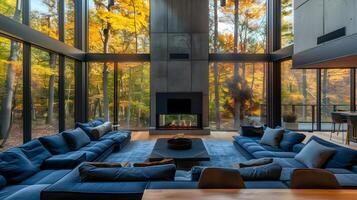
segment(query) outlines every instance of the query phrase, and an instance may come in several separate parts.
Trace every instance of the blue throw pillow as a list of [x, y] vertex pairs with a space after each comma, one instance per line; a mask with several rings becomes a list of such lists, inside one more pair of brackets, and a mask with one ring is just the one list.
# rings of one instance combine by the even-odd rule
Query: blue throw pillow
[[47, 136], [39, 138], [39, 140], [51, 153], [55, 155], [59, 154], [63, 154], [69, 152], [70, 150], [70, 149], [63, 136], [61, 135], [63, 134], [54, 134], [56, 135]]
[[93, 125], [91, 126], [94, 127], [99, 126], [105, 123], [105, 120], [102, 118], [98, 118], [96, 119], [95, 119], [89, 122], [89, 124]]
[[304, 140], [306, 136], [303, 134], [290, 131], [286, 130], [283, 135], [283, 137], [280, 143], [280, 148], [284, 150], [289, 152], [293, 151], [293, 148], [295, 144], [299, 144], [300, 143]]
[[284, 131], [283, 129], [274, 129], [267, 127], [264, 131], [264, 133], [260, 141], [261, 145], [262, 144], [268, 145], [274, 147], [278, 147], [282, 138]]
[[76, 129], [65, 131], [62, 134], [65, 139], [67, 142], [71, 150], [74, 151], [78, 150], [83, 147], [89, 144], [91, 141], [87, 134], [80, 128], [76, 128]]
[[279, 179], [281, 175], [282, 167], [278, 164], [273, 163], [265, 165], [251, 167], [241, 168], [239, 170], [242, 177], [244, 181], [252, 181], [271, 180], [279, 180]]
[[307, 167], [312, 168], [318, 168], [322, 167], [331, 156], [335, 153], [335, 149], [322, 145], [313, 140], [311, 140], [295, 157], [295, 159], [306, 165]]
[[24, 180], [33, 175], [39, 171], [39, 168], [38, 168], [32, 164], [30, 160], [29, 160], [23, 155], [16, 153], [7, 151], [7, 152], [0, 153], [0, 173], [5, 177], [7, 182], [11, 184], [16, 184], [23, 181]]
[[4, 178], [1, 174], [0, 176], [0, 190], [5, 187], [7, 182], [6, 181], [5, 176]]
[[21, 150], [32, 163], [35, 166], [39, 168], [40, 168], [43, 162], [43, 161], [52, 156], [50, 152], [41, 144], [39, 140], [35, 139], [19, 147]]
[[104, 168], [96, 167], [93, 165], [88, 164], [84, 164], [79, 167], [80, 178], [82, 182], [106, 182], [125, 181], [129, 181], [127, 182], [133, 181], [137, 182], [138, 181], [173, 181], [175, 177], [176, 170], [176, 166], [173, 164], [163, 165], [144, 167], [122, 167]]
[[350, 168], [355, 165], [357, 165], [357, 150], [355, 150], [345, 147], [327, 141], [315, 136], [314, 136], [310, 138], [310, 141], [313, 140], [325, 146], [336, 149], [335, 150], [335, 152], [333, 156], [325, 163], [324, 167], [327, 168]]

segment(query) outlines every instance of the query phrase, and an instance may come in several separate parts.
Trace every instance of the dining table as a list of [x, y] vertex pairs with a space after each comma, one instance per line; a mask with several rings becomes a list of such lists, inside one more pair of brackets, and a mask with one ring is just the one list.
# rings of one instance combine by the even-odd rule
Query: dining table
[[159, 199], [168, 200], [240, 200], [238, 199], [245, 200], [351, 200], [357, 198], [357, 190], [341, 189], [146, 189], [144, 193], [142, 200], [161, 200]]
[[346, 145], [348, 145], [350, 144], [351, 136], [352, 138], [355, 134], [355, 130], [357, 130], [357, 124], [351, 123], [351, 119], [353, 118], [356, 119], [357, 117], [357, 112], [355, 111], [338, 111], [333, 113], [338, 114], [343, 118], [345, 118], [348, 123], [347, 130], [346, 141]]

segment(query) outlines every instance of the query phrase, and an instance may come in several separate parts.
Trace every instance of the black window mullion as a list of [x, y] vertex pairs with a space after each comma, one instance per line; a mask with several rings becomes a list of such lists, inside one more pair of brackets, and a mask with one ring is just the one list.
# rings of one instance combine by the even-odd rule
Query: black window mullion
[[59, 89], [58, 91], [59, 93], [59, 131], [61, 132], [65, 130], [65, 90], [65, 56], [61, 55], [59, 55], [59, 82], [58, 80], [59, 87], [58, 85]]

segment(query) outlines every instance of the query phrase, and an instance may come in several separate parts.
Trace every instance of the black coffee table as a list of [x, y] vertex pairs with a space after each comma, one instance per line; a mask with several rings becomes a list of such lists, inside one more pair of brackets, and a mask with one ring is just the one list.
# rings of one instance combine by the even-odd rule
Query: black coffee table
[[179, 168], [189, 168], [192, 164], [192, 166], [196, 163], [200, 161], [207, 161], [211, 160], [206, 149], [203, 143], [202, 139], [196, 138], [192, 138], [192, 148], [187, 150], [177, 150], [169, 149], [167, 144], [168, 138], [162, 138], [157, 140], [155, 145], [149, 158], [149, 161], [159, 161], [163, 159], [168, 158], [174, 159], [174, 160], [176, 164]]

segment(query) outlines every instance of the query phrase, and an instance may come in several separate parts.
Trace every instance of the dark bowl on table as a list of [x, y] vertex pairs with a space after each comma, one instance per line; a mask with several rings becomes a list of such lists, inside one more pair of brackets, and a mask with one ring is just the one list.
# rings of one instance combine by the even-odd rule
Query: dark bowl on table
[[192, 147], [192, 140], [187, 138], [176, 138], [172, 139], [169, 139], [167, 143], [168, 143], [168, 147], [169, 149], [178, 150], [184, 150], [191, 149]]

